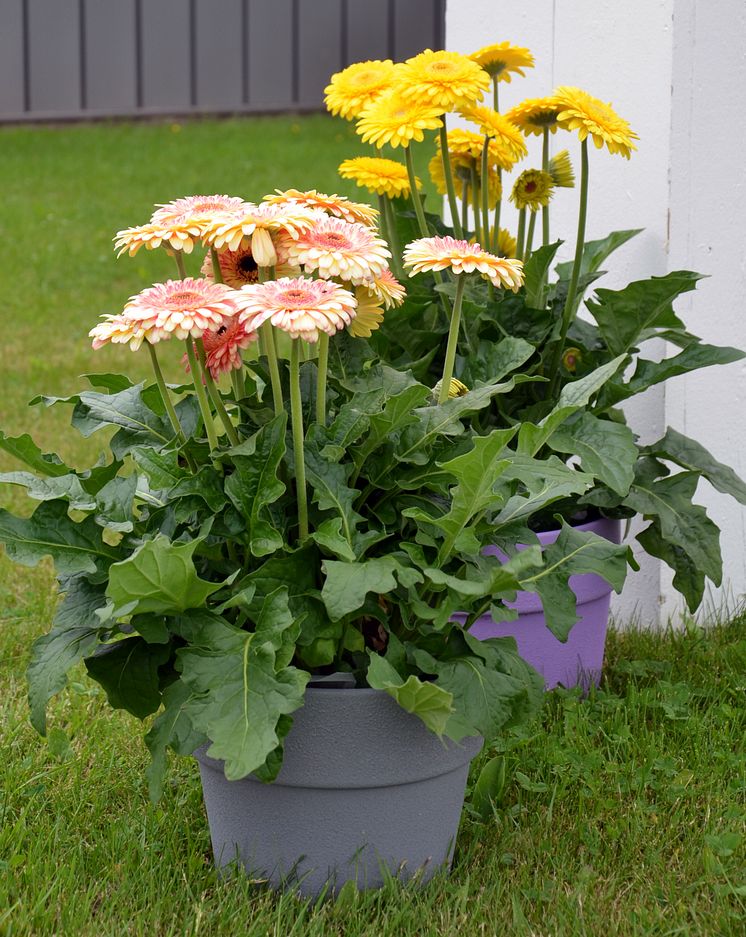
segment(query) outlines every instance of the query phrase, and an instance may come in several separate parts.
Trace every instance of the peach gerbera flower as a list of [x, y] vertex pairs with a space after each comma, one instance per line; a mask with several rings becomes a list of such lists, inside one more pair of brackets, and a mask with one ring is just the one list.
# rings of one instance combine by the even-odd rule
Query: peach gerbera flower
[[[218, 261], [223, 281], [227, 285], [235, 289], [239, 289], [243, 286], [259, 281], [259, 267], [249, 247], [239, 247], [237, 251], [231, 251], [227, 249], [217, 251]], [[299, 268], [283, 263], [278, 254], [278, 262], [275, 266], [275, 277], [290, 276], [297, 276], [300, 272]], [[209, 280], [213, 280], [214, 274], [211, 256], [209, 252], [205, 257], [200, 271], [203, 276]]]
[[289, 240], [284, 243], [288, 263], [302, 267], [306, 273], [317, 271], [324, 280], [337, 277], [354, 284], [360, 284], [380, 276], [387, 267], [391, 254], [384, 240], [376, 235], [372, 230], [361, 224], [351, 224], [337, 218], [325, 217], [311, 229], [301, 234], [293, 241]]
[[242, 244], [250, 249], [258, 264], [263, 267], [275, 265], [278, 259], [274, 238], [284, 236], [294, 240], [302, 232], [312, 227], [319, 217], [317, 212], [295, 203], [288, 202], [280, 205], [266, 203], [259, 205], [247, 203], [245, 207], [235, 214], [216, 217], [204, 231], [203, 242], [217, 249], [224, 247], [236, 252]]
[[238, 313], [236, 302], [237, 292], [229, 287], [206, 280], [188, 277], [182, 280], [169, 280], [146, 289], [130, 299], [124, 310], [124, 317], [146, 330], [154, 330], [159, 338], [174, 336], [180, 339], [199, 338], [207, 331], [216, 331], [225, 321]]
[[455, 274], [478, 272], [497, 287], [504, 287], [516, 292], [523, 283], [523, 265], [520, 261], [500, 258], [483, 250], [479, 244], [471, 244], [464, 240], [457, 240], [450, 236], [417, 239], [406, 246], [403, 258], [404, 266], [412, 269], [410, 276], [429, 271], [441, 271], [448, 268]]
[[347, 290], [335, 283], [299, 277], [281, 279], [243, 287], [238, 301], [241, 308], [239, 319], [248, 329], [255, 331], [266, 322], [289, 333], [292, 338], [302, 338], [309, 342], [317, 342], [320, 331], [330, 335], [350, 324], [355, 315], [356, 307], [355, 297]]
[[387, 309], [393, 307], [398, 307], [402, 304], [406, 295], [405, 287], [396, 279], [390, 269], [386, 268], [380, 275], [369, 282], [362, 284], [362, 288], [366, 289], [376, 297], [378, 303], [383, 303]]
[[268, 195], [264, 197], [265, 202], [281, 205], [294, 204], [301, 205], [307, 208], [319, 210], [329, 215], [340, 218], [350, 223], [361, 223], [371, 227], [376, 227], [379, 211], [368, 204], [354, 202], [346, 197], [334, 194], [330, 195], [313, 190], [304, 192], [294, 189], [289, 189], [284, 192], [278, 189], [275, 195]]
[[120, 313], [115, 315], [106, 315], [102, 317], [102, 321], [92, 328], [88, 334], [92, 339], [92, 349], [97, 350], [107, 344], [129, 344], [131, 351], [137, 351], [144, 340], [154, 344], [164, 336], [156, 329], [148, 328]]
[[332, 115], [339, 115], [348, 120], [354, 119], [385, 90], [391, 85], [397, 66], [389, 59], [358, 62], [331, 76], [330, 83], [324, 90], [326, 107]]
[[163, 245], [167, 245], [174, 250], [190, 254], [201, 234], [201, 228], [198, 222], [188, 221], [156, 222], [150, 222], [144, 225], [128, 228], [117, 232], [114, 239], [118, 257], [126, 252], [133, 257], [143, 246], [150, 251]]
[[206, 226], [217, 215], [237, 213], [247, 204], [242, 198], [223, 195], [214, 195], [210, 196], [196, 195], [176, 199], [170, 202], [156, 206], [156, 210], [151, 218], [151, 222], [164, 224], [192, 222]]

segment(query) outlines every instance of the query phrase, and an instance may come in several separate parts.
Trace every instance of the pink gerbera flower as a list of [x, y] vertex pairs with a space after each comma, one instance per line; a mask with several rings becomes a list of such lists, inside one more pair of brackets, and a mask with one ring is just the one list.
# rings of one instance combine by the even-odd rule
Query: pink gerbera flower
[[239, 317], [249, 330], [257, 330], [264, 323], [268, 321], [274, 326], [288, 332], [292, 338], [302, 338], [309, 342], [316, 342], [320, 331], [330, 335], [350, 324], [355, 315], [356, 301], [352, 294], [337, 284], [320, 280], [299, 277], [282, 279], [243, 287], [240, 292], [239, 304], [242, 310]]
[[[222, 374], [242, 367], [241, 349], [246, 347], [258, 338], [256, 331], [252, 331], [245, 322], [241, 322], [238, 317], [233, 317], [220, 326], [217, 331], [204, 333], [201, 340], [205, 353], [205, 363], [213, 379], [217, 380]], [[186, 353], [182, 359], [186, 372], [191, 372]]]
[[237, 213], [247, 204], [242, 198], [223, 195], [214, 195], [210, 196], [196, 195], [176, 199], [172, 201], [158, 206], [151, 219], [153, 223], [168, 223], [190, 221], [196, 222], [204, 226], [213, 220], [216, 215], [221, 215]]
[[182, 280], [169, 280], [163, 284], [156, 284], [132, 297], [126, 305], [124, 311], [124, 318], [140, 325], [144, 330], [154, 330], [160, 339], [173, 335], [179, 339], [198, 338], [208, 331], [217, 331], [226, 319], [232, 318], [239, 311], [236, 302], [237, 291], [222, 284], [216, 284], [204, 279], [186, 278]]
[[288, 263], [303, 266], [306, 273], [317, 271], [323, 279], [338, 277], [355, 285], [369, 282], [382, 275], [391, 256], [385, 241], [364, 225], [356, 223], [352, 224], [334, 217], [325, 217], [292, 242], [285, 243]]
[[450, 268], [454, 274], [477, 272], [492, 282], [494, 286], [507, 288], [515, 292], [519, 289], [523, 282], [523, 266], [520, 261], [498, 257], [484, 250], [480, 245], [446, 236], [417, 239], [406, 246], [403, 256], [403, 265], [412, 269], [410, 276], [429, 271], [440, 271]]
[[309, 208], [320, 210], [329, 215], [340, 218], [350, 223], [361, 223], [373, 228], [377, 223], [379, 211], [366, 203], [354, 202], [344, 196], [334, 194], [330, 195], [313, 190], [302, 192], [296, 189], [289, 189], [285, 191], [277, 189], [276, 194], [264, 196], [264, 200], [272, 204], [286, 204], [290, 203], [302, 205]]
[[386, 268], [380, 275], [369, 282], [364, 284], [370, 293], [385, 305], [386, 309], [401, 306], [406, 296], [406, 292], [405, 288], [395, 277], [389, 268]]
[[157, 329], [144, 327], [142, 323], [132, 320], [121, 314], [103, 316], [102, 321], [92, 328], [88, 334], [93, 339], [92, 344], [93, 349], [97, 350], [109, 343], [116, 344], [129, 344], [131, 351], [137, 351], [144, 340], [149, 341], [152, 345], [164, 336]]
[[203, 242], [217, 249], [225, 247], [235, 252], [241, 246], [249, 248], [260, 267], [274, 266], [279, 260], [274, 240], [282, 236], [292, 240], [298, 237], [301, 232], [310, 229], [319, 218], [319, 213], [298, 204], [290, 203], [275, 205], [267, 203], [256, 205], [248, 203], [234, 214], [217, 217], [205, 228]]

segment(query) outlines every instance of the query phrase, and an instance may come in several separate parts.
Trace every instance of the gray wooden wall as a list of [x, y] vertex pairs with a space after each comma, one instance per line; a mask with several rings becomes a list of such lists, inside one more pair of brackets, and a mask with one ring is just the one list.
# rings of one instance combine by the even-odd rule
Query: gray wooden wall
[[328, 76], [351, 62], [369, 58], [406, 58], [425, 48], [441, 48], [443, 43], [445, 0], [0, 0], [0, 122], [136, 115], [301, 110], [320, 108]]

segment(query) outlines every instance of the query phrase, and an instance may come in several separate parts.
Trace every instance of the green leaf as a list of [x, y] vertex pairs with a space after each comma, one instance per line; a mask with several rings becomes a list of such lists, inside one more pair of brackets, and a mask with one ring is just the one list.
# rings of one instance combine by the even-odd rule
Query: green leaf
[[27, 433], [17, 437], [8, 437], [0, 430], [0, 448], [21, 461], [37, 472], [50, 477], [66, 475], [71, 471], [62, 461], [59, 456], [53, 453], [43, 453]]
[[401, 392], [388, 398], [382, 411], [371, 415], [369, 421], [369, 430], [355, 454], [355, 462], [357, 466], [362, 466], [371, 453], [384, 443], [394, 442], [405, 428], [418, 422], [418, 418], [413, 412], [417, 407], [421, 407], [429, 398], [431, 394], [430, 389], [420, 384], [415, 384], [406, 388]]
[[545, 245], [532, 252], [524, 267], [524, 279], [526, 294], [526, 305], [530, 308], [542, 308], [545, 304], [542, 298], [545, 292], [549, 269], [562, 242], [559, 240], [553, 243]]
[[[279, 590], [265, 599], [254, 633], [239, 630], [218, 617], [204, 613], [195, 616], [187, 637], [189, 645], [179, 651], [183, 680], [198, 697], [188, 708], [194, 728], [212, 740], [207, 755], [225, 761], [225, 775], [228, 780], [237, 780], [261, 768], [280, 745], [292, 722], [285, 717], [302, 706], [305, 686], [311, 675], [288, 665], [288, 647], [290, 656], [299, 630], [288, 605], [287, 590]], [[275, 773], [280, 764], [274, 763]]]
[[592, 476], [568, 466], [554, 455], [540, 459], [507, 450], [504, 456], [509, 462], [501, 479], [501, 483], [517, 481], [527, 490], [509, 496], [496, 519], [496, 528], [520, 521], [527, 522], [532, 515], [560, 499], [580, 495], [589, 489], [594, 482]]
[[130, 379], [124, 375], [108, 372], [100, 373], [87, 373], [80, 376], [87, 379], [90, 385], [95, 389], [103, 389], [110, 393], [117, 393], [127, 389], [133, 385]]
[[236, 469], [225, 483], [225, 492], [242, 515], [246, 522], [250, 550], [254, 556], [261, 557], [280, 549], [284, 543], [282, 535], [273, 525], [267, 507], [278, 500], [285, 491], [285, 486], [277, 476], [286, 450], [285, 442], [286, 415], [284, 411], [264, 426], [255, 434], [239, 446], [230, 450], [229, 456]]
[[84, 489], [78, 476], [73, 474], [39, 477], [29, 472], [16, 471], [0, 474], [0, 483], [17, 485], [25, 488], [27, 494], [31, 499], [40, 501], [61, 500], [68, 501], [72, 509], [83, 511], [92, 511], [95, 507], [95, 500]]
[[351, 467], [349, 463], [342, 464], [326, 459], [319, 451], [314, 443], [307, 445], [305, 451], [305, 462], [307, 482], [313, 491], [313, 501], [320, 511], [333, 511], [335, 516], [340, 522], [339, 529], [340, 535], [354, 556], [361, 555], [366, 545], [366, 540], [361, 538], [357, 530], [358, 525], [364, 518], [354, 510], [354, 505], [360, 493], [357, 489], [349, 487], [348, 482]]
[[370, 659], [367, 675], [368, 684], [373, 688], [385, 691], [404, 709], [420, 718], [428, 729], [440, 736], [444, 733], [449, 718], [452, 712], [453, 696], [433, 682], [424, 682], [415, 675], [410, 675], [405, 682], [394, 667], [384, 658], [370, 651]]
[[673, 585], [684, 598], [690, 611], [695, 612], [704, 597], [706, 577], [680, 545], [667, 541], [662, 535], [659, 522], [656, 518], [651, 525], [637, 535], [637, 539], [648, 554], [665, 562], [674, 572]]
[[653, 327], [677, 327], [681, 324], [672, 311], [672, 302], [677, 296], [695, 288], [702, 275], [687, 271], [674, 271], [662, 277], [652, 277], [646, 280], [632, 282], [620, 291], [601, 289], [596, 290], [596, 301], [587, 301], [587, 307], [593, 316], [612, 354], [626, 353], [637, 341], [640, 335], [646, 330]]
[[137, 477], [135, 473], [126, 477], [116, 476], [99, 490], [96, 496], [96, 511], [94, 516], [97, 523], [104, 527], [120, 532], [129, 532], [133, 530], [133, 507], [137, 486]]
[[101, 645], [93, 656], [86, 658], [85, 663], [88, 674], [104, 688], [110, 705], [116, 709], [123, 709], [142, 719], [156, 711], [161, 703], [159, 668], [168, 661], [171, 655], [171, 648], [167, 645], [150, 645], [140, 636], [122, 639], [111, 644]]
[[187, 543], [173, 543], [160, 533], [155, 539], [147, 541], [139, 547], [126, 559], [111, 566], [106, 594], [113, 602], [115, 609], [131, 606], [130, 613], [175, 613], [204, 606], [207, 598], [222, 587], [222, 583], [207, 582], [197, 576], [192, 557], [200, 541], [195, 539]]
[[168, 747], [181, 755], [191, 755], [205, 740], [205, 735], [194, 728], [189, 711], [190, 704], [194, 701], [195, 695], [189, 686], [182, 680], [177, 680], [165, 689], [162, 695], [164, 709], [155, 719], [150, 730], [144, 738], [151, 755], [151, 762], [146, 771], [151, 802], [157, 802], [162, 794], [163, 780], [166, 770], [166, 752]]
[[342, 520], [339, 516], [323, 521], [311, 535], [312, 539], [319, 545], [346, 562], [354, 562], [357, 558], [348, 541], [342, 534]]
[[584, 471], [598, 478], [619, 495], [626, 495], [633, 481], [638, 452], [634, 435], [627, 425], [601, 419], [586, 411], [582, 411], [564, 422], [548, 440], [548, 445], [557, 452], [578, 455]]
[[646, 448], [645, 451], [664, 459], [674, 462], [689, 471], [701, 474], [720, 492], [730, 495], [742, 504], [746, 504], [746, 485], [731, 468], [715, 459], [701, 444], [669, 427], [664, 437]]
[[369, 591], [383, 596], [397, 588], [397, 579], [404, 586], [422, 581], [422, 575], [412, 568], [405, 565], [393, 555], [361, 561], [350, 563], [328, 560], [323, 561], [322, 570], [325, 575], [325, 581], [321, 593], [322, 599], [332, 620], [336, 621], [362, 607]]
[[101, 622], [95, 613], [97, 609], [103, 608], [106, 602], [103, 590], [81, 577], [66, 582], [64, 598], [55, 616], [53, 628], [34, 642], [27, 671], [28, 693], [31, 723], [42, 736], [46, 733], [46, 707], [48, 700], [66, 686], [68, 672], [77, 662], [91, 652], [96, 645], [101, 628]]
[[[603, 239], [588, 241], [584, 244], [583, 255], [581, 266], [581, 275], [595, 273], [606, 259], [617, 249], [633, 237], [642, 232], [643, 229], [627, 229], [613, 232]], [[573, 261], [558, 264], [556, 270], [560, 279], [569, 280], [572, 274]]]
[[470, 386], [478, 381], [493, 383], [499, 381], [507, 374], [523, 365], [535, 352], [534, 346], [520, 337], [507, 336], [498, 342], [480, 340], [476, 355], [464, 359], [462, 363], [462, 374], [464, 382]]
[[474, 788], [472, 796], [472, 806], [483, 819], [488, 820], [493, 816], [494, 808], [501, 806], [506, 788], [506, 758], [501, 755], [492, 758], [485, 764], [480, 773]]
[[4, 543], [8, 555], [12, 560], [27, 566], [34, 566], [46, 555], [51, 556], [59, 574], [95, 573], [100, 565], [106, 565], [119, 557], [119, 551], [103, 542], [100, 528], [91, 517], [75, 523], [67, 515], [68, 505], [64, 500], [42, 502], [30, 518], [19, 518], [0, 508], [0, 542]]

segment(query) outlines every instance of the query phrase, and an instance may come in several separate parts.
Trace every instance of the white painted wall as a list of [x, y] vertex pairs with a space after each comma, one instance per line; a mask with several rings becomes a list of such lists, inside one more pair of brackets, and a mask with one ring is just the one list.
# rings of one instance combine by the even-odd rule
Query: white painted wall
[[[712, 275], [676, 307], [692, 330], [709, 342], [746, 348], [746, 110], [742, 102], [746, 79], [746, 4], [741, 0], [632, 0], [531, 0], [448, 0], [446, 16], [447, 47], [464, 53], [503, 39], [533, 50], [537, 66], [500, 87], [502, 111], [525, 98], [548, 94], [558, 84], [576, 85], [613, 105], [640, 135], [639, 148], [630, 161], [591, 148], [588, 238], [600, 237], [615, 229], [644, 227], [646, 231], [619, 250], [610, 261], [610, 273], [600, 284], [616, 288], [632, 280], [684, 267]], [[637, 399], [629, 410], [630, 422], [644, 440], [658, 439], [668, 424], [700, 441], [718, 457], [746, 476], [746, 453], [741, 441], [746, 438], [746, 365], [738, 363], [677, 378]], [[697, 498], [721, 529], [726, 582], [710, 598], [711, 607], [735, 602], [746, 590], [746, 510], [702, 482]], [[620, 621], [633, 618], [650, 625], [677, 615], [679, 603], [667, 570], [646, 557], [641, 572], [631, 575], [613, 610]], [[565, 237], [564, 258], [572, 256], [578, 193], [560, 189], [551, 205], [552, 234]], [[576, 136], [559, 131], [552, 139], [553, 152], [566, 147], [579, 168], [579, 146]], [[532, 165], [540, 162], [539, 138], [535, 138]]]

